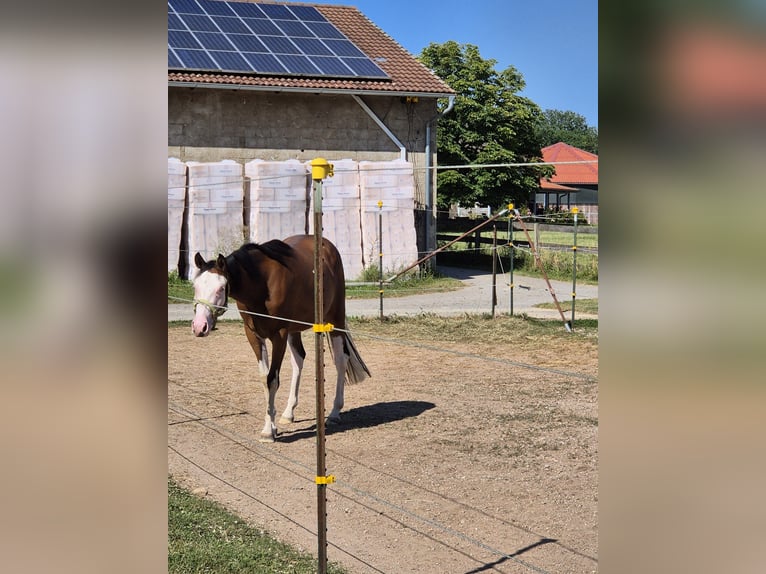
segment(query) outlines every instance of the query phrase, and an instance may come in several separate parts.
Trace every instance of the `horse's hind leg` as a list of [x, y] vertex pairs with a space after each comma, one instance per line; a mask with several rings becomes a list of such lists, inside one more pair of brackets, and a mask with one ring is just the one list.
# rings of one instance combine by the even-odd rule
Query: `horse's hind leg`
[[286, 408], [281, 417], [279, 422], [284, 424], [293, 422], [295, 409], [298, 403], [298, 396], [300, 384], [300, 379], [306, 353], [302, 343], [300, 332], [289, 333], [287, 341], [290, 351], [292, 369], [292, 373], [290, 391]]
[[344, 405], [344, 396], [345, 374], [348, 357], [344, 352], [344, 342], [343, 333], [338, 336], [331, 335], [331, 342], [333, 351], [333, 355], [337, 373], [335, 399], [334, 397], [333, 407], [327, 419], [328, 423], [340, 423], [340, 412]]

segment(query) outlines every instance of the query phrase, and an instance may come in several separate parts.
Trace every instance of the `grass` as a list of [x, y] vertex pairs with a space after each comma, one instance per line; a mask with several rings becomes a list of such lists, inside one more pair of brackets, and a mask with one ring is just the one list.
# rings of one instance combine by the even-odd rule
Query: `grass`
[[[598, 299], [577, 299], [575, 305], [575, 313], [579, 312], [591, 314], [598, 314]], [[572, 304], [571, 299], [560, 301], [560, 305], [563, 311], [571, 311]], [[552, 302], [547, 302], [545, 303], [537, 304], [535, 307], [546, 309], [555, 309], [555, 304]]]
[[[425, 273], [420, 275], [407, 275], [389, 284], [383, 284], [385, 297], [400, 297], [429, 291], [434, 292], [445, 292], [457, 290], [462, 286], [461, 282], [455, 278], [446, 277], [433, 273]], [[347, 285], [346, 296], [350, 299], [366, 299], [379, 297], [378, 273], [375, 269], [374, 279], [364, 277], [364, 280], [375, 284], [369, 285]], [[384, 278], [390, 277], [392, 274], [384, 274]]]
[[530, 318], [524, 314], [511, 316], [503, 314], [492, 317], [488, 314], [468, 314], [456, 317], [444, 317], [433, 314], [422, 314], [417, 316], [389, 316], [381, 322], [379, 318], [355, 317], [349, 319], [349, 328], [360, 333], [367, 331], [381, 337], [403, 339], [427, 343], [444, 342], [479, 343], [489, 341], [516, 344], [521, 340], [532, 341], [545, 339], [549, 341], [560, 339], [571, 341], [573, 337], [592, 339], [598, 337], [598, 319], [577, 320], [575, 333], [566, 333], [560, 320]]
[[[252, 574], [310, 574], [316, 572], [316, 559], [309, 554], [300, 552], [274, 539], [261, 530], [253, 527], [215, 502], [197, 497], [183, 489], [169, 477], [168, 485], [168, 574], [212, 573], [231, 574], [247, 573]], [[345, 574], [345, 570], [332, 563], [327, 571], [334, 574]]]
[[[491, 248], [485, 248], [479, 251], [471, 249], [457, 249], [451, 248], [436, 255], [438, 264], [443, 265], [479, 269], [488, 271], [492, 269], [492, 261]], [[572, 266], [573, 258], [571, 252], [550, 251], [542, 250], [539, 256], [549, 278], [559, 280], [572, 281]], [[597, 254], [578, 253], [577, 260], [577, 281], [586, 284], [598, 284], [598, 258]], [[514, 256], [514, 273], [535, 277], [542, 277], [542, 273], [537, 266], [531, 253], [516, 249]], [[497, 250], [500, 257], [500, 264], [497, 269], [498, 273], [507, 273], [510, 265], [509, 248], [502, 247]]]
[[[426, 291], [439, 292], [452, 291], [461, 288], [461, 282], [457, 279], [430, 274], [425, 274], [421, 276], [413, 275], [407, 276], [390, 284], [384, 284], [385, 297], [398, 297]], [[180, 278], [176, 272], [168, 274], [168, 292], [167, 297], [168, 303], [182, 304], [187, 303], [193, 299], [193, 287], [191, 281]], [[375, 271], [375, 279], [369, 281], [376, 284], [364, 285], [347, 285], [346, 296], [351, 299], [367, 299], [379, 297], [379, 288], [377, 282], [377, 271]], [[233, 305], [231, 298], [228, 302]]]

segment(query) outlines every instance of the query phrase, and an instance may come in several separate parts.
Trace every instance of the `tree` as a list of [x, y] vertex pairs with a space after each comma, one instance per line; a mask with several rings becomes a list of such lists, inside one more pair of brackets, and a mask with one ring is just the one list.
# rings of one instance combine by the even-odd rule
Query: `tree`
[[[482, 58], [476, 46], [449, 41], [443, 44], [432, 43], [423, 50], [418, 59], [457, 92], [454, 109], [440, 120], [437, 131], [438, 165], [451, 165], [514, 163], [541, 161], [541, 146], [536, 130], [541, 120], [541, 109], [530, 100], [517, 94], [525, 85], [522, 75], [512, 66], [499, 72], [495, 70], [496, 60]], [[540, 177], [553, 173], [550, 168], [534, 166], [503, 168], [439, 170], [437, 180], [439, 192], [437, 202], [441, 208], [453, 203], [472, 204], [476, 202], [493, 207], [504, 206], [511, 201], [523, 206], [538, 186]]]
[[549, 109], [542, 114], [541, 121], [536, 130], [543, 147], [562, 142], [598, 155], [598, 129], [587, 125], [585, 117], [572, 111], [564, 111]]

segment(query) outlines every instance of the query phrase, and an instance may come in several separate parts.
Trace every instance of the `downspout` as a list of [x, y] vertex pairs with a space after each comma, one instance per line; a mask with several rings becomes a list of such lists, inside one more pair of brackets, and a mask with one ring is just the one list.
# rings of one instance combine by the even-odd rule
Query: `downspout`
[[406, 148], [383, 122], [375, 114], [359, 96], [355, 94], [351, 94], [352, 97], [358, 104], [368, 115], [384, 132], [400, 150], [400, 158], [405, 162], [407, 158]]
[[425, 210], [426, 214], [425, 221], [426, 251], [431, 252], [435, 249], [436, 245], [435, 236], [435, 229], [432, 237], [431, 231], [431, 220], [433, 216], [433, 180], [435, 175], [432, 171], [431, 158], [431, 125], [452, 110], [454, 106], [456, 95], [450, 95], [447, 108], [430, 119], [426, 123], [425, 160]]

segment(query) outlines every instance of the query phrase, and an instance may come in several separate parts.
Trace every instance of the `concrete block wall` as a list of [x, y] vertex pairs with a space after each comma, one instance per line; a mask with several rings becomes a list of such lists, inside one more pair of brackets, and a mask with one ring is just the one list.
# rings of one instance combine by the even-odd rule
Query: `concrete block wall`
[[[388, 161], [400, 158], [400, 150], [349, 94], [312, 94], [288, 92], [176, 87], [170, 87], [168, 93], [168, 155], [185, 161], [214, 162], [229, 159], [244, 164], [254, 159], [279, 161], [291, 159], [306, 161], [319, 157], [330, 159], [347, 158], [356, 161]], [[407, 158], [415, 167], [415, 217], [419, 250], [424, 251], [426, 243], [424, 219], [425, 191], [425, 123], [437, 113], [436, 98], [419, 98], [419, 102], [408, 102], [400, 96], [363, 95], [362, 99], [407, 149]], [[435, 151], [435, 130], [432, 131], [431, 149]]]

